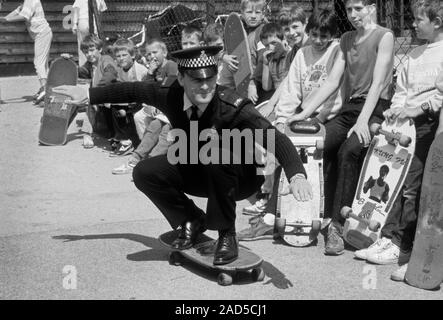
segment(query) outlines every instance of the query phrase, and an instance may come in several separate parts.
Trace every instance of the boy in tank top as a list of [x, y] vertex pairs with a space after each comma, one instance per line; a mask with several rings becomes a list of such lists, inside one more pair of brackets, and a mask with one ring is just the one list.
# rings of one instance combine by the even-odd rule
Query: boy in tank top
[[383, 122], [383, 113], [389, 106], [393, 67], [394, 45], [394, 36], [391, 30], [379, 26], [376, 22], [376, 0], [346, 0], [347, 17], [356, 30], [345, 33], [341, 38], [338, 57], [328, 78], [318, 91], [303, 102], [302, 112], [293, 116], [289, 121], [306, 119], [335, 92], [342, 82], [343, 104], [339, 114], [325, 125], [326, 129], [326, 135], [324, 152], [325, 178], [325, 217], [332, 217], [332, 222], [329, 228], [325, 246], [325, 255], [341, 255], [344, 251], [344, 244], [342, 236], [342, 229], [345, 221], [340, 214], [342, 206], [351, 206], [359, 177], [360, 169], [360, 161], [364, 155], [371, 138], [369, 128], [371, 124]]

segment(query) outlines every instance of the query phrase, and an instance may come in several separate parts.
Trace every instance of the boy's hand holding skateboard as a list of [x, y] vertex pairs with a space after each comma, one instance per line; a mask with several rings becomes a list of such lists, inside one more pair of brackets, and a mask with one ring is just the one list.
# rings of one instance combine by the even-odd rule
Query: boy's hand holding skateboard
[[239, 63], [236, 56], [234, 55], [232, 55], [224, 54], [222, 58], [223, 62], [224, 62], [227, 64], [228, 68], [231, 72], [236, 72], [238, 69], [238, 65]]

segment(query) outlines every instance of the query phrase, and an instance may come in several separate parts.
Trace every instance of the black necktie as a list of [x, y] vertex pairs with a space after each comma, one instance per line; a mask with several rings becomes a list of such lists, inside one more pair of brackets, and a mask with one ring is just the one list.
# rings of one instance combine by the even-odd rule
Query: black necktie
[[191, 109], [191, 113], [190, 120], [193, 121], [198, 121], [199, 118], [198, 113], [198, 107], [196, 106], [192, 106]]

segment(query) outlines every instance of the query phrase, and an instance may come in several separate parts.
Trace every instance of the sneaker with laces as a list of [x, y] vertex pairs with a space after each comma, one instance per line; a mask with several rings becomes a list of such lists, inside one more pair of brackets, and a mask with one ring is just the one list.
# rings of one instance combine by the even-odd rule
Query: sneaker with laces
[[268, 202], [267, 199], [263, 198], [255, 202], [253, 205], [243, 208], [243, 214], [246, 215], [259, 215], [263, 213], [265, 211], [267, 202]]
[[110, 153], [110, 157], [125, 156], [129, 154], [134, 151], [134, 148], [131, 140], [127, 140], [123, 141], [120, 141], [120, 142], [117, 148], [114, 152]]
[[131, 159], [126, 163], [121, 165], [122, 166], [117, 167], [112, 170], [112, 174], [116, 175], [120, 175], [132, 173], [134, 167], [137, 165], [138, 161], [133, 161], [135, 160]]
[[273, 225], [269, 225], [264, 222], [263, 217], [259, 217], [258, 219], [251, 219], [251, 223], [249, 227], [237, 233], [237, 239], [240, 241], [250, 241], [269, 238], [273, 238], [273, 231], [274, 227]]
[[392, 281], [404, 281], [405, 279], [405, 275], [407, 270], [408, 264], [404, 264], [398, 269], [393, 272], [390, 277]]
[[358, 259], [365, 260], [367, 259], [368, 254], [378, 252], [385, 248], [386, 245], [391, 242], [391, 240], [387, 238], [382, 238], [380, 239], [379, 239], [370, 246], [367, 248], [355, 251], [354, 253], [354, 257]]
[[409, 259], [411, 252], [405, 253], [401, 252], [400, 248], [396, 245], [390, 241], [383, 249], [378, 252], [374, 252], [367, 255], [367, 261], [371, 263], [382, 265], [393, 264], [397, 264], [401, 265], [409, 261]]
[[344, 253], [344, 242], [339, 229], [338, 228], [334, 223], [331, 223], [328, 230], [328, 234], [326, 240], [325, 249], [324, 253], [326, 254], [324, 255], [330, 255], [335, 256], [340, 255]]

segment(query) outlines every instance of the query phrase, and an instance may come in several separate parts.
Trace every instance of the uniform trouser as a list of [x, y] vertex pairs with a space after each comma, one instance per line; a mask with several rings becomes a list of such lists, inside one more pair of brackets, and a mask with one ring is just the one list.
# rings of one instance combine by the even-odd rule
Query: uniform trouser
[[[355, 99], [348, 102], [344, 103], [341, 113], [325, 125], [326, 133], [324, 152], [324, 170], [325, 210], [325, 217], [332, 217], [333, 223], [339, 227], [343, 226], [345, 219], [341, 216], [340, 211], [343, 206], [351, 206], [352, 204], [360, 173], [362, 161], [367, 151], [367, 146], [359, 142], [357, 135], [354, 132], [348, 139], [347, 135], [349, 131], [355, 124], [365, 102], [365, 99]], [[383, 120], [383, 111], [389, 107], [390, 102], [386, 100], [380, 99], [377, 104], [369, 120], [369, 127], [374, 123], [381, 123]]]
[[392, 209], [389, 213], [385, 224], [381, 231], [383, 237], [391, 238], [393, 243], [400, 247], [404, 251], [409, 251], [412, 247], [416, 229], [419, 206], [420, 194], [424, 168], [429, 150], [431, 144], [434, 138], [438, 123], [435, 121], [428, 121], [425, 117], [421, 117], [415, 120], [416, 134], [416, 143], [415, 152], [411, 162], [410, 168], [407, 175], [403, 186], [393, 205]]
[[213, 230], [225, 230], [235, 227], [236, 210], [236, 201], [245, 199], [253, 194], [263, 182], [263, 177], [258, 175], [254, 165], [230, 165], [216, 164], [202, 165], [170, 164], [166, 154], [144, 160], [138, 163], [133, 172], [133, 179], [136, 186], [142, 192], [153, 202], [166, 218], [172, 227], [175, 228], [187, 221], [192, 221], [201, 217], [204, 212], [199, 208], [187, 197], [186, 193], [194, 196], [208, 198], [205, 218], [206, 228]]
[[48, 63], [49, 57], [52, 38], [53, 35], [51, 29], [48, 29], [47, 32], [42, 33], [37, 35], [34, 41], [34, 64], [38, 78], [41, 79], [47, 79], [48, 69]]

